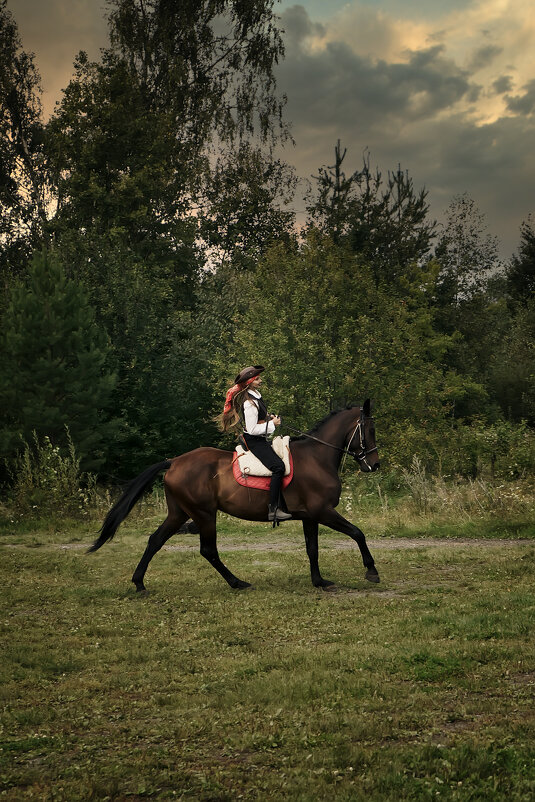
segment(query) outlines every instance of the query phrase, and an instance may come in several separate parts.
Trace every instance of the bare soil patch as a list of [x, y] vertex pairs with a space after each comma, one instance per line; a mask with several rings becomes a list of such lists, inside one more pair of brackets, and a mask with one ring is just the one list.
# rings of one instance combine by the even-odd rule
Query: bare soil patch
[[[526, 539], [468, 538], [381, 538], [379, 539], [366, 539], [369, 547], [378, 550], [392, 550], [456, 546], [478, 548], [482, 547], [497, 548], [532, 544], [534, 540]], [[218, 544], [221, 551], [229, 552], [238, 551], [292, 551], [301, 545], [295, 539], [287, 540], [273, 540], [267, 541], [260, 538], [257, 542], [227, 543], [224, 536], [220, 536]], [[90, 541], [83, 543], [13, 544], [8, 542], [0, 543], [0, 546], [16, 549], [65, 550], [85, 550], [91, 545]], [[324, 541], [320, 538], [320, 548], [340, 550], [354, 550], [356, 545], [350, 538]], [[198, 550], [198, 543], [167, 543], [162, 550], [185, 552]], [[144, 538], [140, 538], [141, 544]]]

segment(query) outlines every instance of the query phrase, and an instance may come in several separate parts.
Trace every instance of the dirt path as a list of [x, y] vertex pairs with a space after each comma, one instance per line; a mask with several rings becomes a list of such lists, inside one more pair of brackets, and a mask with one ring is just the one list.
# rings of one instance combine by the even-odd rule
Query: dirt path
[[[370, 549], [378, 550], [385, 549], [405, 549], [460, 546], [467, 547], [505, 547], [535, 544], [533, 540], [523, 539], [502, 539], [434, 538], [392, 538], [366, 539]], [[256, 543], [229, 544], [225, 543], [224, 538], [219, 538], [218, 545], [220, 551], [289, 551], [301, 546], [301, 541], [272, 541], [268, 542], [260, 540]], [[335, 540], [322, 540], [320, 535], [319, 544], [321, 548], [340, 550], [352, 550], [357, 546], [350, 538]], [[163, 548], [173, 551], [181, 551], [198, 550], [198, 545], [168, 544]]]
[[[366, 539], [370, 548], [377, 551], [384, 550], [398, 550], [402, 549], [454, 547], [473, 548], [485, 546], [491, 548], [526, 546], [535, 546], [535, 541], [531, 539], [452, 538], [381, 538], [377, 539]], [[256, 542], [226, 542], [224, 535], [219, 537], [218, 545], [221, 552], [244, 551], [273, 551], [278, 552], [294, 550], [302, 545], [301, 539], [293, 535], [288, 539], [268, 540], [261, 537]], [[26, 548], [45, 550], [86, 550], [91, 543], [58, 543], [35, 545], [0, 543], [5, 548], [21, 549]], [[350, 538], [338, 539], [324, 539], [320, 538], [319, 542], [322, 549], [351, 550], [355, 549], [356, 545]], [[198, 551], [198, 542], [170, 544], [164, 545], [163, 550], [183, 552]], [[139, 543], [143, 543], [142, 537]]]

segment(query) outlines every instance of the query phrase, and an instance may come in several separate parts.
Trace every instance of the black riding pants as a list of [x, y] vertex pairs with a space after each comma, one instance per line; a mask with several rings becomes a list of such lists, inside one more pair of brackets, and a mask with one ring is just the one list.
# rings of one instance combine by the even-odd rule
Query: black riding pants
[[251, 435], [244, 433], [243, 437], [248, 448], [262, 463], [267, 468], [272, 472], [270, 488], [269, 506], [278, 506], [282, 481], [285, 471], [285, 466], [283, 461], [274, 451], [270, 444], [263, 436]]

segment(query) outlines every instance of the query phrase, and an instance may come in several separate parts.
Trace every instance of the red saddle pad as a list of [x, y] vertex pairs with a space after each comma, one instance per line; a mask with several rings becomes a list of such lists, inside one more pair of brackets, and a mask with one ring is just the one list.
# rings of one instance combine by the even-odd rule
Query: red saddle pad
[[[233, 474], [236, 481], [241, 485], [254, 489], [264, 490], [268, 491], [270, 486], [271, 477], [261, 477], [248, 474], [244, 475], [241, 470], [236, 452], [234, 452], [233, 459]], [[293, 458], [291, 452], [289, 457], [290, 467], [290, 471], [288, 475], [283, 477], [282, 484], [282, 489], [284, 489], [289, 485], [293, 478]]]

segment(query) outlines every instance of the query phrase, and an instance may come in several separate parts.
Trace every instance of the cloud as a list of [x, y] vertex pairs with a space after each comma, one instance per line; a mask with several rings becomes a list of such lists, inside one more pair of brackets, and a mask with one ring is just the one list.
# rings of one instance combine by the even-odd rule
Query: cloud
[[507, 98], [507, 108], [512, 112], [525, 115], [531, 115], [535, 110], [535, 78], [523, 87], [526, 91], [523, 95], [519, 95], [512, 97], [508, 95]]
[[492, 82], [492, 88], [496, 94], [504, 94], [510, 92], [513, 87], [513, 83], [511, 75], [503, 75], [498, 78]]
[[479, 88], [470, 82], [469, 75], [444, 56], [443, 47], [439, 45], [407, 54], [407, 61], [389, 63], [384, 60], [373, 61], [354, 52], [345, 42], [327, 42], [322, 50], [294, 49], [287, 51], [286, 58], [280, 68], [280, 79], [286, 91], [292, 94], [292, 114], [298, 125], [309, 125], [313, 127], [327, 119], [344, 119], [346, 124], [356, 125], [365, 117], [367, 127], [395, 123], [400, 124], [435, 115], [444, 109], [448, 109], [464, 98], [476, 99]]
[[[487, 217], [490, 229], [502, 239], [504, 257], [516, 250], [520, 223], [533, 209], [532, 187], [535, 174], [534, 137], [535, 85], [532, 55], [535, 35], [526, 0], [468, 0], [463, 6], [418, 23], [353, 3], [316, 30], [307, 21], [305, 8], [299, 8], [299, 30], [307, 34], [289, 40], [285, 61], [280, 65], [279, 84], [288, 96], [288, 117], [292, 122], [297, 148], [286, 156], [304, 177], [313, 175], [321, 165], [332, 164], [334, 145], [339, 138], [348, 150], [344, 166], [348, 173], [360, 166], [364, 150], [369, 149], [372, 165], [377, 164], [384, 173], [400, 164], [413, 176], [416, 186], [427, 186], [434, 216], [439, 218], [453, 196], [467, 191]], [[516, 96], [511, 93], [515, 85], [524, 87]]]
[[291, 44], [300, 42], [310, 36], [323, 37], [325, 33], [324, 26], [318, 23], [313, 23], [303, 5], [294, 5], [283, 14], [283, 21], [284, 31], [288, 40]]
[[474, 72], [488, 66], [503, 52], [503, 48], [499, 46], [490, 44], [478, 48], [470, 60], [470, 68]]
[[[281, 13], [287, 55], [278, 68], [279, 88], [288, 95], [287, 119], [292, 122], [296, 148], [284, 154], [302, 176], [311, 176], [322, 164], [332, 164], [334, 145], [339, 137], [348, 149], [348, 170], [360, 167], [363, 150], [370, 148], [372, 162], [385, 172], [400, 163], [409, 171], [417, 186], [427, 186], [434, 216], [447, 206], [452, 196], [467, 191], [488, 216], [490, 228], [502, 238], [505, 254], [517, 248], [519, 223], [534, 211], [532, 186], [535, 180], [535, 68], [533, 58], [535, 23], [532, 0], [452, 0], [448, 3], [387, 0], [350, 0], [322, 5], [321, 25], [307, 10], [308, 0], [303, 0]], [[82, 48], [94, 59], [107, 42], [106, 0], [7, 0], [18, 24], [25, 49], [36, 52], [36, 63], [43, 76], [45, 114], [49, 114], [70, 79], [74, 57]], [[328, 16], [330, 7], [340, 8]]]

